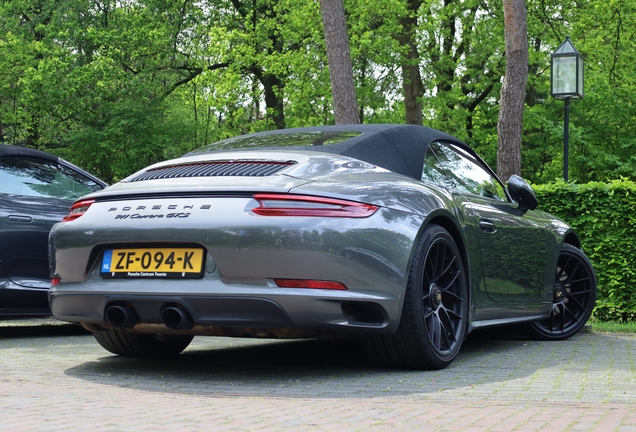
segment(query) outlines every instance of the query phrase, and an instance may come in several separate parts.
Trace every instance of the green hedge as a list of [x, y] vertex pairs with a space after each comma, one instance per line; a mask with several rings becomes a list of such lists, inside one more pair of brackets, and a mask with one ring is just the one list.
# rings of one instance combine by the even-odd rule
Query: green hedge
[[595, 182], [580, 184], [560, 182], [543, 185], [533, 185], [541, 209], [550, 212], [572, 226], [578, 233], [582, 241], [583, 248], [594, 266], [598, 280], [598, 293], [596, 307], [593, 314], [596, 319], [605, 320], [632, 321], [636, 318], [636, 183], [625, 179], [605, 183]]

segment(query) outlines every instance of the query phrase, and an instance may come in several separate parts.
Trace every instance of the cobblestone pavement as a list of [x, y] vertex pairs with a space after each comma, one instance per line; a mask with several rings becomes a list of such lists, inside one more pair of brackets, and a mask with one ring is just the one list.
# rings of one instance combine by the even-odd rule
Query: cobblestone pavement
[[353, 431], [365, 430], [484, 431], [636, 431], [636, 334], [579, 334], [566, 342], [535, 342], [513, 334], [490, 333], [469, 337], [456, 361], [446, 370], [429, 372], [386, 370], [368, 367], [353, 341], [268, 341], [204, 337], [197, 337], [181, 356], [166, 360], [122, 359], [103, 350], [90, 335], [68, 326], [10, 329], [0, 326], [0, 431], [76, 431], [91, 430], [124, 431], [168, 430], [189, 431], [255, 430], [260, 431], [298, 430]]

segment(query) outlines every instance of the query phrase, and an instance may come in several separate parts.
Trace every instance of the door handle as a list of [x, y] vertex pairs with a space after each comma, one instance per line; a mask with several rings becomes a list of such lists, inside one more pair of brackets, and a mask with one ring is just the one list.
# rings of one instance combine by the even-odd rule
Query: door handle
[[496, 233], [497, 231], [496, 225], [491, 222], [483, 220], [479, 222], [479, 224], [480, 228], [484, 231], [488, 233]]
[[32, 222], [32, 218], [30, 216], [16, 215], [9, 215], [8, 217], [11, 222], [25, 223], [29, 223]]

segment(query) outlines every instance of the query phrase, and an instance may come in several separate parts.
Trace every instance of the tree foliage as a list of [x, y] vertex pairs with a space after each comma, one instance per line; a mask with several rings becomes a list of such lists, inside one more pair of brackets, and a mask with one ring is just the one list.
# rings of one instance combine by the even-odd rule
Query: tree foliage
[[[335, 123], [319, 1], [279, 0], [0, 0], [0, 141], [50, 150], [88, 169], [111, 183], [150, 163], [178, 155], [209, 142], [238, 134], [266, 129]], [[474, 146], [494, 168], [497, 162], [497, 123], [505, 60], [503, 8], [500, 0], [344, 0], [350, 39], [352, 66], [360, 119], [364, 122], [420, 123], [452, 133]], [[572, 0], [527, 0], [529, 71], [524, 113], [521, 174], [536, 183], [551, 181], [561, 176], [563, 159], [563, 103], [549, 97], [549, 55], [568, 34], [586, 61], [586, 97], [572, 102], [570, 124], [570, 179], [581, 182], [634, 176], [636, 162], [633, 148], [636, 137], [636, 76], [633, 71], [636, 54], [636, 4], [629, 0], [591, 0], [583, 3]]]

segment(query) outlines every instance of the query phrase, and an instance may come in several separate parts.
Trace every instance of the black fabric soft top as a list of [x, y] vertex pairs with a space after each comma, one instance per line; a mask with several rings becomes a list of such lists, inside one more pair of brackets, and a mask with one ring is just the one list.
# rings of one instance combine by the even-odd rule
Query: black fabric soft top
[[[425, 153], [428, 144], [439, 139], [452, 142], [468, 147], [461, 141], [447, 134], [435, 129], [414, 125], [384, 124], [366, 124], [362, 125], [348, 125], [324, 126], [266, 131], [234, 138], [211, 144], [187, 154], [191, 155], [231, 149], [236, 150], [272, 149], [281, 148], [300, 147], [304, 150], [334, 153], [354, 158], [418, 180], [421, 178]], [[337, 143], [322, 146], [321, 139], [311, 143], [298, 142], [295, 146], [289, 135], [322, 132], [324, 137], [335, 136], [339, 133], [358, 132], [356, 136], [349, 137]], [[240, 146], [249, 140], [250, 144], [244, 148]], [[277, 141], [285, 141], [284, 145], [277, 145]], [[259, 141], [266, 145], [253, 144]], [[232, 149], [231, 143], [235, 143], [236, 147]]]
[[8, 145], [4, 145], [0, 144], [0, 157], [5, 156], [17, 156], [36, 157], [54, 162], [58, 162], [59, 158], [56, 156], [45, 152], [30, 148], [20, 146]]

